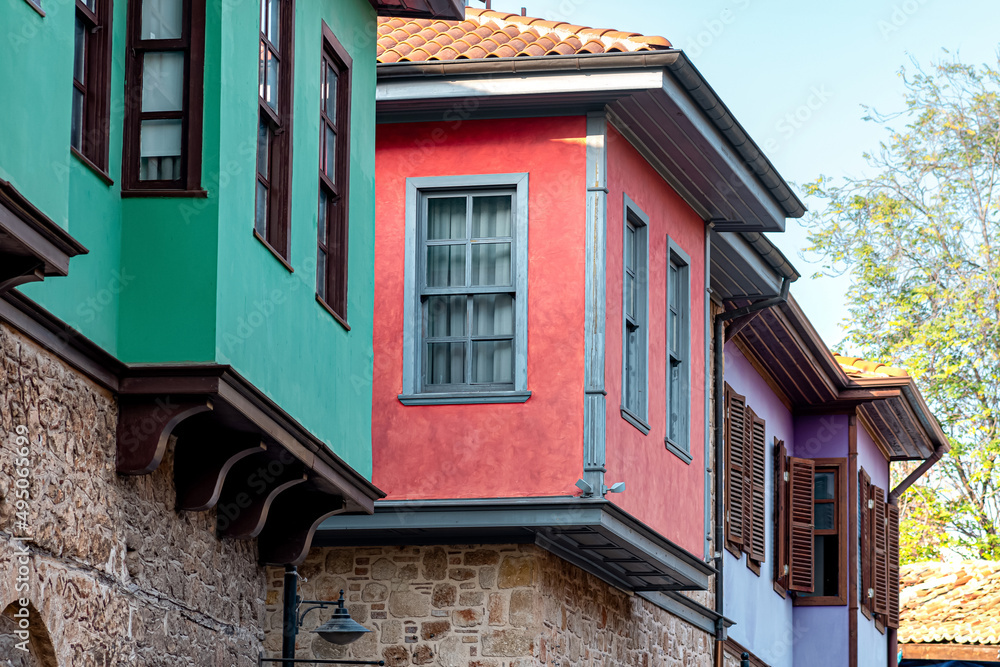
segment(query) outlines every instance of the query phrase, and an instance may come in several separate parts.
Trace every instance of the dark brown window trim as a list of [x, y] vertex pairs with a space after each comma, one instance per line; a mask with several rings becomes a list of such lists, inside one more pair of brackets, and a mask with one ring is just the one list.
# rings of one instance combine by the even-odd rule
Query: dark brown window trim
[[[187, 35], [181, 39], [145, 40], [140, 39], [142, 0], [129, 0], [125, 75], [127, 84], [125, 98], [122, 174], [122, 197], [161, 196], [199, 197], [203, 191], [201, 187], [203, 124], [205, 25], [205, 0], [184, 0], [184, 28]], [[181, 51], [185, 53], [184, 100], [180, 114], [182, 122], [182, 137], [181, 178], [168, 181], [139, 181], [140, 159], [140, 128], [143, 115], [140, 108], [142, 96], [142, 64], [145, 51]], [[157, 114], [147, 113], [148, 120]]]
[[208, 191], [202, 189], [186, 190], [181, 189], [179, 190], [170, 189], [158, 190], [149, 190], [123, 189], [121, 192], [121, 198], [156, 198], [160, 197], [167, 198], [207, 198], [209, 194]]
[[84, 47], [83, 81], [77, 82], [74, 72], [73, 87], [83, 95], [82, 119], [80, 117], [80, 146], [78, 150], [72, 143], [76, 137], [71, 137], [71, 146], [102, 172], [106, 172], [109, 160], [110, 112], [110, 99], [112, 60], [112, 47], [111, 40], [113, 33], [112, 19], [113, 13], [112, 0], [95, 0], [92, 10], [81, 0], [75, 0], [74, 21], [82, 19], [87, 26]]
[[[278, 55], [278, 110], [273, 110], [264, 99], [258, 95], [258, 122], [255, 134], [259, 136], [260, 114], [264, 115], [269, 123], [267, 188], [265, 234], [254, 231], [272, 251], [277, 252], [287, 266], [290, 261], [291, 204], [293, 144], [294, 60], [295, 53], [294, 34], [295, 0], [271, 0], [280, 5], [279, 48], [275, 49], [262, 33], [264, 26], [259, 26], [258, 39], [258, 48], [265, 45]], [[255, 169], [254, 193], [255, 209], [254, 223], [256, 228], [256, 207], [259, 172]]]
[[113, 179], [103, 170], [75, 148], [71, 146], [71, 153], [86, 167], [102, 180], [106, 184], [109, 186], [115, 185]]
[[294, 273], [294, 269], [288, 261], [274, 248], [255, 230], [253, 230], [253, 235], [282, 265], [290, 273]]
[[[317, 275], [317, 297], [346, 327], [349, 272], [349, 244], [350, 138], [352, 75], [353, 60], [324, 20], [322, 24], [323, 50], [321, 61], [324, 78], [328, 62], [337, 72], [337, 86], [335, 123], [321, 109], [319, 146], [320, 198], [326, 198], [325, 222], [326, 237], [318, 240], [317, 254], [325, 255], [325, 275]], [[333, 168], [334, 178], [332, 182], [325, 171], [326, 135], [328, 127], [335, 132], [335, 164]], [[323, 281], [321, 294], [319, 282]]]
[[[848, 501], [847, 458], [822, 458], [813, 460], [817, 474], [822, 469], [834, 468], [837, 472], [837, 488], [836, 492], [837, 512], [835, 517], [838, 540], [838, 596], [806, 596], [796, 595], [793, 602], [794, 606], [846, 606], [848, 602], [848, 533], [849, 528]], [[813, 567], [816, 567], [814, 559]]]
[[342, 326], [349, 332], [351, 328], [347, 321], [342, 318], [317, 294], [315, 298], [318, 304], [325, 310]]
[[42, 17], [46, 17], [45, 11], [31, 0], [25, 0], [26, 3]]

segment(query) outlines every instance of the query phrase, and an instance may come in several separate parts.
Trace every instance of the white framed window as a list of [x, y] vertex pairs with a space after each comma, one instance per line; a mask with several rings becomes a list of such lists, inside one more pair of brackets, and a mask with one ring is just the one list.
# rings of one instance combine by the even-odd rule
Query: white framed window
[[692, 460], [690, 448], [690, 377], [691, 373], [690, 356], [690, 259], [668, 235], [667, 242], [666, 317], [666, 425], [665, 446], [689, 464]]
[[626, 194], [624, 198], [623, 251], [623, 299], [621, 415], [644, 434], [649, 433], [648, 416], [648, 254], [648, 217]]
[[531, 396], [527, 388], [527, 275], [528, 174], [497, 174], [468, 176], [415, 178], [407, 179], [403, 392], [398, 398], [405, 404], [524, 402]]

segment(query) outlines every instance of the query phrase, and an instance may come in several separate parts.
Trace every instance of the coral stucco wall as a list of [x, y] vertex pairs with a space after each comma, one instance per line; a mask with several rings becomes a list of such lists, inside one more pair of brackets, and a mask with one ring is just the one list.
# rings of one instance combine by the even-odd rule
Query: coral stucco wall
[[[704, 263], [705, 223], [619, 133], [608, 127], [607, 297], [606, 368], [607, 409], [607, 484], [626, 481], [626, 492], [607, 496], [613, 502], [682, 547], [699, 556], [703, 553], [704, 523], [704, 407], [705, 376], [704, 341]], [[648, 423], [651, 431], [646, 435], [621, 417], [623, 228], [624, 200], [626, 193], [649, 218], [649, 250]], [[689, 465], [665, 448], [666, 423], [665, 384], [667, 234], [690, 257], [690, 391], [690, 449], [693, 459]]]
[[[448, 122], [380, 125], [377, 131], [373, 412], [373, 481], [393, 499], [457, 498], [576, 495], [575, 481], [582, 476], [583, 400], [586, 125], [585, 117], [461, 121], [452, 113]], [[403, 347], [405, 191], [407, 177], [512, 173], [529, 173], [528, 234], [528, 388], [533, 395], [523, 404], [403, 406], [397, 398], [402, 389]]]

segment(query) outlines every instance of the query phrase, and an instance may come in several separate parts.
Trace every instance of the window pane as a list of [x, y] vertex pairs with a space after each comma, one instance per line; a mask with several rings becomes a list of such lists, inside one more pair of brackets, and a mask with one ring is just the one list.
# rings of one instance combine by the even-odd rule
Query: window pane
[[141, 122], [140, 133], [140, 180], [178, 180], [180, 176], [180, 158], [182, 154], [182, 120], [149, 120]]
[[466, 239], [466, 197], [456, 198], [433, 198], [428, 200], [428, 229], [427, 236], [428, 240], [451, 239]]
[[432, 287], [465, 286], [465, 253], [466, 245], [427, 246], [427, 285]]
[[84, 4], [92, 11], [96, 11], [96, 0], [84, 0]]
[[624, 393], [624, 399], [625, 406], [634, 412], [638, 412], [638, 328], [629, 325], [626, 332], [626, 373]]
[[513, 369], [512, 341], [478, 341], [472, 343], [472, 383], [513, 383], [512, 373]]
[[328, 196], [325, 190], [321, 187], [320, 189], [318, 219], [318, 241], [325, 246], [328, 244], [327, 229], [327, 220]]
[[513, 312], [514, 298], [508, 294], [491, 294], [489, 295], [474, 295], [473, 300], [473, 336], [492, 336], [513, 335]]
[[277, 111], [278, 105], [278, 68], [279, 62], [262, 41], [260, 49], [259, 95], [273, 110]]
[[831, 472], [819, 472], [815, 473], [814, 499], [835, 499], [835, 473]]
[[681, 309], [681, 275], [677, 266], [671, 263], [669, 269], [670, 301], [670, 306], [678, 311]]
[[635, 243], [635, 230], [630, 226], [626, 226], [626, 234], [624, 242], [625, 254], [625, 268], [633, 272], [634, 272], [635, 266], [635, 259], [634, 255]]
[[336, 164], [336, 134], [329, 126], [324, 124], [325, 128], [325, 173], [332, 181], [336, 182], [335, 166]]
[[183, 35], [183, 0], [142, 0], [141, 32], [140, 39], [180, 39]]
[[335, 125], [337, 121], [337, 97], [338, 75], [335, 69], [326, 64], [327, 77], [325, 95], [325, 112]]
[[87, 28], [85, 22], [77, 14], [75, 28], [74, 53], [74, 78], [81, 83], [85, 83], [85, 57]]
[[511, 196], [473, 197], [472, 226], [472, 238], [497, 237], [511, 237]]
[[465, 382], [465, 343], [430, 343], [427, 347], [428, 351], [427, 366], [427, 384], [433, 385], [438, 384], [459, 384]]
[[326, 300], [327, 257], [326, 253], [321, 249], [318, 250], [317, 269], [317, 294], [321, 299]]
[[280, 24], [280, 16], [281, 0], [265, 0], [268, 6], [269, 12], [269, 17], [266, 35], [271, 44], [280, 52], [281, 46], [279, 42]]
[[426, 312], [426, 335], [432, 337], [457, 337], [466, 335], [467, 297], [463, 296], [433, 296], [428, 298]]
[[269, 179], [269, 159], [270, 127], [269, 122], [262, 113], [259, 121], [257, 151], [257, 172], [266, 179]]
[[506, 243], [473, 244], [472, 251], [472, 285], [511, 285], [511, 243]]
[[84, 97], [83, 93], [74, 87], [73, 90], [72, 115], [71, 120], [71, 145], [82, 152], [83, 115], [84, 101]]
[[267, 187], [258, 180], [256, 192], [255, 229], [262, 238], [266, 238], [267, 228], [267, 214], [268, 194]]
[[677, 313], [672, 310], [668, 312], [669, 352], [678, 358], [680, 355], [679, 349], [680, 343], [680, 319]]
[[678, 441], [680, 436], [682, 419], [680, 412], [681, 398], [681, 381], [682, 365], [675, 361], [671, 360], [669, 370], [669, 396], [667, 433], [669, 438], [674, 442], [680, 444]]
[[145, 54], [143, 58], [142, 112], [179, 111], [183, 109], [184, 87], [184, 52], [151, 52]]
[[835, 527], [834, 518], [835, 503], [819, 503], [814, 505], [814, 526], [816, 530], [821, 530], [832, 529]]
[[633, 320], [635, 319], [635, 313], [636, 289], [635, 278], [630, 274], [626, 273], [625, 278], [625, 289], [626, 315]]
[[814, 536], [814, 593], [805, 595], [822, 596], [833, 596], [838, 595], [838, 569], [839, 565], [838, 540], [836, 535]]

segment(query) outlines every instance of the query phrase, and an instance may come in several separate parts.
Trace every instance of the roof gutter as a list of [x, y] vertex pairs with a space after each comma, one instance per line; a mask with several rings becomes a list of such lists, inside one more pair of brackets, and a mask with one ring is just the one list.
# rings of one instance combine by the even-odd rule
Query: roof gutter
[[664, 68], [698, 105], [768, 191], [785, 213], [786, 217], [801, 218], [806, 210], [804, 204], [794, 193], [761, 150], [742, 127], [683, 51], [671, 49], [656, 51], [603, 54], [578, 54], [563, 56], [521, 57], [410, 62], [381, 63], [376, 66], [378, 79], [442, 77], [469, 75], [491, 75], [645, 68]]
[[768, 265], [784, 279], [794, 281], [801, 277], [797, 270], [777, 247], [765, 236], [758, 232], [741, 232], [741, 236], [745, 239]]

